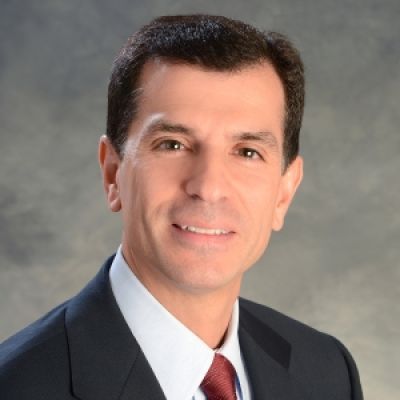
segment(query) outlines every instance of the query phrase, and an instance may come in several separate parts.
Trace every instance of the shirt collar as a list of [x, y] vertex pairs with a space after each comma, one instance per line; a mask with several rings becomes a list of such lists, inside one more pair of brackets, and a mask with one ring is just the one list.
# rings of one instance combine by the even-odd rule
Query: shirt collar
[[[114, 295], [125, 320], [139, 344], [147, 359], [167, 398], [176, 399], [190, 399], [199, 387], [212, 362], [215, 352], [210, 348], [197, 336], [179, 321], [161, 305], [141, 283], [136, 277], [125, 261], [120, 246], [110, 269], [110, 281]], [[231, 320], [223, 346], [218, 351], [231, 361], [235, 368], [239, 382], [246, 378], [243, 363], [241, 357], [238, 336], [239, 306], [237, 300], [234, 306]]]

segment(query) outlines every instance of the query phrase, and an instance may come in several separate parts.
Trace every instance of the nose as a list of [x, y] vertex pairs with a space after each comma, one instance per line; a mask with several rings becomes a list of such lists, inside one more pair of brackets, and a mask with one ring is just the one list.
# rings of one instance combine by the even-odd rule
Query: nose
[[204, 201], [211, 204], [220, 202], [221, 201], [228, 197], [229, 186], [228, 177], [226, 171], [227, 167], [223, 155], [214, 153], [210, 151], [204, 151], [195, 155], [187, 173], [187, 177], [184, 183], [186, 193], [192, 198]]

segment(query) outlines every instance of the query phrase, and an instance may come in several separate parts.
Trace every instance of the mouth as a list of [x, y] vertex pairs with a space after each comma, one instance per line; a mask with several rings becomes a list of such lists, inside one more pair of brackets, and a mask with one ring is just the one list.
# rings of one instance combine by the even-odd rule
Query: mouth
[[185, 225], [173, 224], [176, 228], [189, 232], [202, 235], [217, 236], [227, 235], [232, 233], [234, 232], [221, 228], [206, 228], [189, 225]]

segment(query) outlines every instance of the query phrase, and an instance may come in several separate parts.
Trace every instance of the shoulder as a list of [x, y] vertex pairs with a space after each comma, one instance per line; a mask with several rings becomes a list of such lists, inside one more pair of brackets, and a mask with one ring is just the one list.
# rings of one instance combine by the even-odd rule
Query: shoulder
[[247, 331], [261, 348], [267, 349], [272, 337], [279, 346], [287, 349], [287, 367], [292, 374], [302, 381], [315, 382], [319, 385], [323, 382], [328, 387], [336, 387], [346, 382], [352, 399], [362, 399], [361, 387], [357, 368], [352, 356], [344, 345], [336, 338], [326, 333], [322, 332], [277, 311], [270, 308], [245, 299], [240, 299], [240, 322], [241, 328]]
[[51, 388], [61, 384], [68, 385], [68, 349], [64, 325], [66, 304], [64, 303], [18, 333], [3, 342], [0, 346], [0, 390], [3, 399], [23, 399], [34, 398], [32, 388], [39, 390], [45, 386], [48, 395], [55, 399], [59, 398], [57, 392], [51, 393]]
[[267, 329], [271, 329], [275, 332], [290, 344], [292, 352], [301, 351], [301, 349], [307, 351], [312, 348], [315, 353], [319, 349], [322, 351], [348, 353], [345, 347], [337, 339], [330, 335], [320, 331], [282, 313], [266, 306], [244, 299], [240, 299], [240, 306], [241, 318], [244, 322], [244, 326], [253, 325], [258, 321], [258, 327], [262, 334], [263, 326]]
[[291, 343], [298, 343], [311, 341], [318, 341], [322, 340], [323, 342], [327, 340], [331, 341], [330, 336], [315, 329], [297, 320], [271, 308], [246, 299], [241, 298], [239, 302], [241, 314], [245, 320], [254, 318], [270, 327]]
[[[76, 344], [75, 355], [88, 350], [85, 346], [91, 345], [101, 319], [104, 323], [100, 328], [107, 327], [108, 321], [113, 315], [118, 314], [109, 283], [108, 270], [113, 258], [112, 255], [106, 262], [94, 278], [76, 295], [69, 300], [55, 308], [38, 320], [0, 344], [0, 386], [1, 400], [34, 400], [38, 399], [65, 400], [71, 398], [71, 352], [72, 340]], [[86, 338], [85, 344], [81, 345], [82, 337]], [[92, 354], [97, 350], [93, 345]], [[119, 321], [118, 317], [113, 318]]]

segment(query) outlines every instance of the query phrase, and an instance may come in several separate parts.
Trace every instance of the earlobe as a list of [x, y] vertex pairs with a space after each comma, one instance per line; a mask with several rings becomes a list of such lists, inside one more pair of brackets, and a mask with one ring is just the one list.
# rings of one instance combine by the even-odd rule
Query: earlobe
[[282, 178], [275, 208], [272, 224], [272, 228], [275, 232], [281, 230], [284, 224], [284, 219], [288, 209], [292, 201], [297, 189], [302, 181], [303, 175], [303, 160], [299, 155], [288, 167]]
[[99, 145], [98, 157], [103, 179], [103, 185], [106, 195], [108, 205], [111, 211], [116, 212], [120, 211], [121, 207], [121, 203], [119, 190], [117, 177], [120, 165], [120, 159], [113, 146], [107, 136], [104, 135], [100, 138]]
[[110, 210], [114, 212], [117, 212], [121, 210], [121, 202], [119, 193], [117, 185], [113, 184], [109, 186], [109, 189], [107, 195], [107, 199]]

